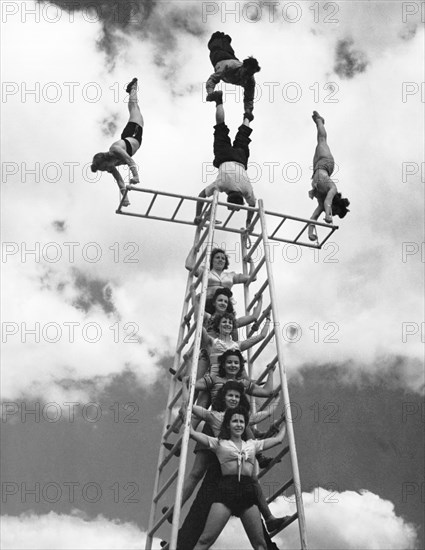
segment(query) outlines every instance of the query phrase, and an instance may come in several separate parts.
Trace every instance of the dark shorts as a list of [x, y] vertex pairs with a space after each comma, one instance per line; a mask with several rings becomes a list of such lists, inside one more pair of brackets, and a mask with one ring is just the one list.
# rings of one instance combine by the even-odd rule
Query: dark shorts
[[143, 127], [138, 124], [134, 122], [128, 122], [123, 131], [120, 137], [124, 140], [126, 146], [126, 150], [129, 155], [132, 156], [132, 147], [130, 142], [125, 138], [133, 138], [137, 140], [140, 146], [142, 142], [143, 132]]
[[231, 511], [232, 515], [239, 517], [243, 512], [252, 506], [258, 504], [258, 485], [253, 478], [246, 476], [241, 476], [240, 481], [238, 481], [238, 475], [231, 475], [229, 476], [223, 476], [219, 481], [216, 492], [213, 498], [213, 502], [219, 502], [224, 504]]
[[231, 45], [231, 37], [223, 32], [218, 31], [213, 33], [208, 43], [208, 47], [210, 51], [210, 60], [214, 68], [218, 62], [225, 60], [232, 59], [237, 59], [234, 51]]
[[233, 161], [242, 164], [246, 170], [249, 156], [249, 144], [251, 141], [250, 136], [252, 129], [245, 125], [240, 125], [232, 145], [229, 135], [229, 129], [225, 123], [221, 123], [214, 126], [214, 160], [213, 165], [218, 168], [223, 162]]

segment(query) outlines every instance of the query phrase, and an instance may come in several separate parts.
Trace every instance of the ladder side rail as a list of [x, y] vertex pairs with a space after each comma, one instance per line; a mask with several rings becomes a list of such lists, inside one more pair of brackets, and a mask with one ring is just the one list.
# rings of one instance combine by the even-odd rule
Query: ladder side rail
[[[283, 354], [283, 343], [279, 331], [276, 331], [276, 345], [279, 362], [279, 367], [283, 398], [286, 415], [286, 423], [294, 482], [294, 486], [299, 522], [300, 541], [302, 550], [307, 550], [306, 530], [305, 519], [300, 480], [294, 433], [286, 373]], [[270, 248], [268, 240], [265, 213], [262, 199], [259, 199], [258, 203], [261, 222], [261, 227], [265, 252], [267, 275], [269, 283], [269, 288], [274, 322], [279, 322], [279, 317], [275, 289], [269, 253]]]
[[[249, 260], [251, 256], [248, 257], [247, 241], [243, 234], [241, 234], [241, 242], [242, 260], [243, 274], [249, 276], [248, 267]], [[251, 303], [250, 296], [249, 287], [253, 280], [249, 279], [244, 285], [243, 292], [244, 290], [244, 301], [245, 315], [249, 315], [249, 304]], [[252, 353], [252, 349], [250, 348], [246, 351], [247, 357], [247, 368], [249, 378], [252, 379], [253, 365], [251, 359]], [[250, 414], [255, 413], [256, 411], [256, 402], [253, 396], [248, 397], [250, 404]], [[248, 337], [248, 329], [246, 334]]]
[[[167, 434], [167, 424], [171, 424], [171, 416], [172, 412], [169, 404], [173, 401], [176, 391], [177, 380], [173, 376], [170, 383], [167, 401], [166, 412], [164, 421], [163, 432], [161, 436], [161, 443]], [[153, 494], [157, 493], [159, 488], [162, 469], [160, 466], [164, 460], [165, 450], [164, 446], [160, 443], [160, 448], [157, 465]], [[188, 308], [188, 301], [184, 300], [180, 323], [179, 327], [178, 338], [176, 349], [179, 348], [184, 337], [185, 330], [184, 321]], [[151, 532], [155, 522], [155, 517], [157, 505], [157, 501], [152, 501], [148, 526], [148, 533]], [[153, 535], [148, 534], [146, 541], [145, 550], [152, 550]], [[180, 361], [180, 354], [176, 353], [174, 357], [173, 367], [177, 372]], [[191, 273], [188, 273], [185, 296], [188, 295], [191, 283], [193, 277]], [[196, 231], [194, 239], [194, 245], [198, 244], [202, 229], [199, 225]]]
[[182, 496], [185, 472], [186, 468], [188, 447], [192, 417], [192, 411], [197, 373], [197, 369], [201, 342], [202, 334], [204, 313], [207, 293], [209, 269], [209, 263], [213, 244], [216, 214], [219, 192], [215, 190], [212, 203], [206, 248], [205, 260], [200, 300], [196, 324], [196, 330], [190, 378], [190, 387], [185, 419], [178, 474], [170, 542], [170, 550], [176, 550], [180, 517]]

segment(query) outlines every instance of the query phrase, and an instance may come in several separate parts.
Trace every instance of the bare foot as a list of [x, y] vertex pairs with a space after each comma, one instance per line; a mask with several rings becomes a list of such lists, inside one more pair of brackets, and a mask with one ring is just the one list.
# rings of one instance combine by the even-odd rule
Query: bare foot
[[324, 125], [325, 121], [323, 117], [321, 116], [320, 115], [317, 111], [313, 111], [312, 119], [313, 119], [316, 124], [317, 124], [317, 120], [321, 120]]
[[[123, 199], [121, 206], [126, 207], [128, 207], [130, 204], [130, 202], [127, 196]], [[125, 190], [120, 192], [124, 195]]]
[[316, 241], [317, 239], [317, 235], [315, 226], [309, 226], [308, 236], [310, 241]]

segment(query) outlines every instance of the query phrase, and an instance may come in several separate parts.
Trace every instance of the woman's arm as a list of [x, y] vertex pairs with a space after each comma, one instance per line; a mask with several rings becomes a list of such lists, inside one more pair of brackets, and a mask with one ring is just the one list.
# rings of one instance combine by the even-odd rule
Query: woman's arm
[[281, 426], [278, 435], [272, 438], [267, 438], [263, 440], [263, 450], [266, 450], [271, 448], [283, 442], [286, 432], [286, 423], [284, 422]]
[[[208, 447], [209, 447], [209, 441], [210, 437], [203, 433], [196, 431], [191, 425], [190, 430], [190, 437], [196, 441]], [[268, 440], [263, 440], [266, 441]]]
[[[248, 261], [250, 264], [250, 269], [248, 274], [246, 274], [240, 273], [235, 275], [233, 280], [234, 284], [238, 284], [247, 282], [250, 278], [255, 268], [254, 260], [251, 257]], [[256, 281], [256, 277], [252, 279], [252, 281]]]
[[[185, 268], [189, 271], [191, 271], [194, 267], [196, 263], [196, 245], [193, 245], [189, 252], [187, 257], [185, 261]], [[199, 270], [198, 270], [194, 273], [195, 277], [199, 275]]]
[[269, 417], [273, 414], [276, 409], [280, 399], [280, 396], [276, 399], [262, 411], [257, 412], [250, 415], [249, 421], [249, 425], [258, 423]]
[[332, 205], [333, 199], [337, 192], [337, 189], [334, 183], [332, 182], [330, 189], [327, 194], [324, 202], [325, 218], [325, 222], [328, 223], [332, 223]]
[[130, 180], [130, 184], [134, 184], [139, 183], [139, 178], [136, 164], [130, 155], [121, 147], [117, 145], [113, 144], [110, 148], [110, 152], [122, 162], [128, 165], [133, 176]]
[[252, 314], [240, 317], [236, 320], [237, 326], [238, 328], [256, 322], [261, 312], [262, 306], [262, 296], [260, 296], [254, 309]]
[[240, 350], [242, 352], [248, 349], [262, 340], [267, 336], [269, 330], [270, 324], [270, 318], [266, 318], [266, 321], [260, 334], [256, 336], [247, 339], [239, 344]]
[[269, 365], [269, 371], [266, 382], [264, 386], [260, 386], [257, 384], [252, 383], [250, 390], [251, 395], [259, 397], [268, 397], [274, 394], [273, 383], [273, 373], [277, 363], [271, 367]]

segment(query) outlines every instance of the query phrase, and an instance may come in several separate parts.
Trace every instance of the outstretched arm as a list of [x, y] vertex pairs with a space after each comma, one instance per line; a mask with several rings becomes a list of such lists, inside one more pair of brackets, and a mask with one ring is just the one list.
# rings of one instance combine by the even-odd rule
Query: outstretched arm
[[112, 145], [110, 148], [110, 152], [122, 162], [128, 165], [133, 176], [130, 180], [130, 184], [134, 184], [139, 183], [139, 178], [136, 164], [130, 155], [123, 149], [117, 145]]
[[247, 339], [239, 344], [240, 350], [242, 352], [250, 348], [262, 340], [267, 336], [269, 329], [271, 320], [269, 319], [271, 318], [266, 318], [266, 321], [260, 334], [256, 336]]
[[272, 438], [267, 438], [263, 440], [263, 450], [266, 450], [271, 448], [283, 442], [286, 432], [286, 424], [284, 421], [279, 431], [278, 435]]
[[209, 448], [209, 441], [210, 437], [203, 433], [196, 431], [191, 425], [190, 430], [190, 437], [196, 441], [204, 445], [208, 448]]
[[332, 203], [337, 191], [336, 185], [332, 183], [331, 187], [326, 196], [326, 198], [324, 202], [325, 218], [325, 222], [331, 224], [332, 222]]
[[240, 317], [237, 320], [237, 327], [240, 327], [248, 325], [248, 324], [256, 322], [258, 318], [260, 315], [262, 307], [262, 295], [261, 295], [257, 302], [252, 314]]
[[267, 408], [262, 411], [257, 412], [251, 414], [249, 420], [249, 424], [255, 424], [260, 422], [269, 417], [273, 414], [277, 407], [280, 399], [280, 395], [278, 398], [273, 400], [273, 402], [266, 407]]
[[[187, 404], [189, 400], [189, 390], [188, 386], [189, 382], [189, 376], [185, 376], [183, 379], [182, 392], [182, 405], [185, 410], [187, 409]], [[199, 418], [203, 419], [207, 419], [209, 415], [209, 411], [203, 407], [193, 404], [192, 409], [193, 414]]]
[[274, 394], [273, 385], [273, 373], [277, 363], [273, 367], [269, 367], [269, 371], [266, 382], [265, 386], [260, 386], [257, 384], [252, 384], [250, 391], [251, 395], [259, 397], [268, 397]]
[[[255, 268], [254, 260], [251, 257], [248, 261], [250, 265], [250, 269], [248, 274], [246, 274], [240, 273], [235, 275], [233, 281], [234, 284], [239, 284], [247, 282], [252, 274]], [[254, 281], [257, 279], [255, 278], [252, 280]]]
[[[204, 204], [205, 203], [201, 201], [197, 201], [196, 208], [196, 212], [194, 221], [195, 225], [199, 225], [201, 218], [202, 211]], [[202, 198], [206, 198], [205, 188], [204, 190], [203, 190], [199, 193], [199, 197]]]

